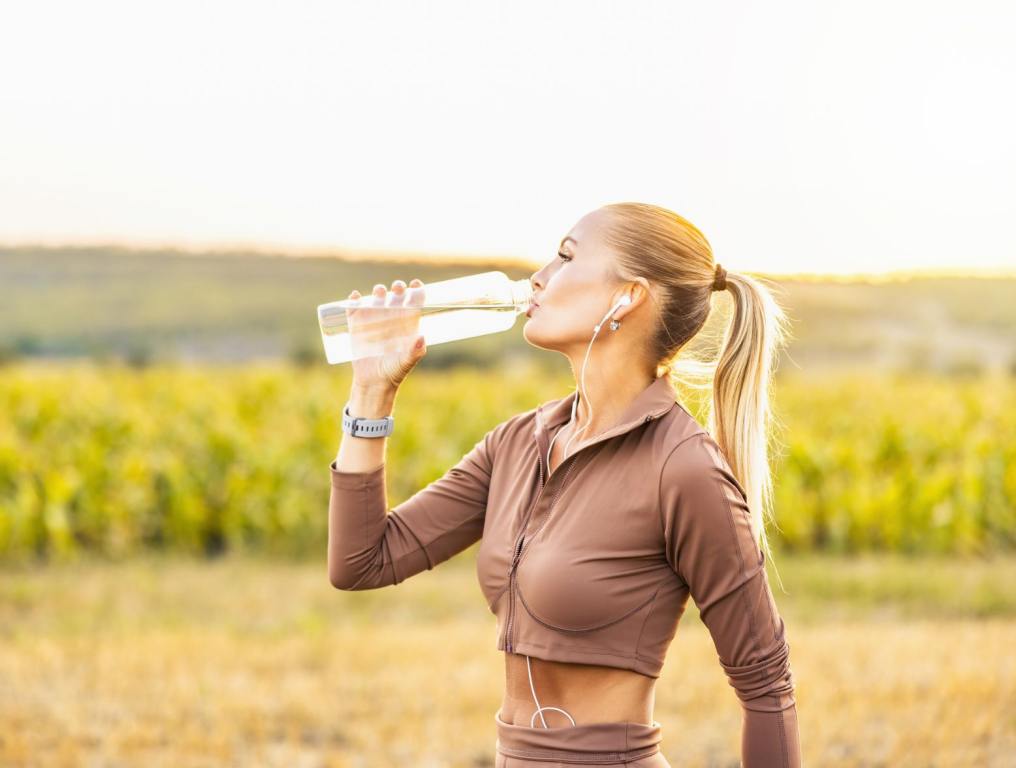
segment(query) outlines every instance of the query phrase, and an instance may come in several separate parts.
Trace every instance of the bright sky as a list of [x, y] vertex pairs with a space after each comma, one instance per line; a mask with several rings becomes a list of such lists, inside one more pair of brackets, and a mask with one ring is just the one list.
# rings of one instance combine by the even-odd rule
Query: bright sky
[[546, 261], [579, 216], [607, 202], [637, 200], [670, 207], [703, 229], [719, 261], [732, 270], [835, 273], [936, 268], [1016, 268], [1016, 45], [1016, 3], [909, 0], [718, 2], [481, 2], [212, 2], [31, 1], [5, 6], [0, 34], [0, 241], [405, 249], [464, 256], [487, 255]]

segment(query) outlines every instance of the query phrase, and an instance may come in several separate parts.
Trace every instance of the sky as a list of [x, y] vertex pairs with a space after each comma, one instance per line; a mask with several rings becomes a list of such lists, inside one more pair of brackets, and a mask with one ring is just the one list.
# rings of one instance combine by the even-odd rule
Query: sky
[[6, 5], [0, 25], [0, 243], [96, 243], [285, 249], [301, 254], [333, 250], [410, 251], [468, 258], [504, 257], [542, 265], [580, 216], [606, 203], [635, 200], [665, 206], [697, 224], [727, 269], [775, 273], [876, 274], [903, 270], [1016, 271], [1016, 98], [1016, 4], [1006, 1], [704, 2], [341, 2], [191, 2], [33, 2]]

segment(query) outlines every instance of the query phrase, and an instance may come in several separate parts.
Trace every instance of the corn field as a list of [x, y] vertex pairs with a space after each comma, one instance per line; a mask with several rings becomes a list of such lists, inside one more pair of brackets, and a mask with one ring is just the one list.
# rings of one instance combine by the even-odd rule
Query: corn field
[[[83, 552], [119, 557], [146, 550], [212, 555], [228, 551], [301, 556], [325, 551], [329, 468], [341, 440], [341, 411], [351, 389], [348, 369], [303, 368], [282, 362], [224, 366], [154, 366], [142, 369], [96, 364], [17, 364], [0, 370], [0, 560], [68, 560]], [[769, 529], [774, 548], [790, 551], [986, 554], [1015, 548], [1016, 525], [1016, 379], [1004, 376], [958, 377], [839, 374], [778, 376], [773, 390], [776, 421], [772, 452], [777, 530]], [[438, 372], [415, 371], [401, 388], [395, 405], [396, 430], [387, 445], [389, 507], [393, 506], [447, 471], [490, 428], [513, 415], [568, 393], [574, 381], [514, 365], [494, 374], [461, 368]], [[704, 422], [705, 414], [689, 400], [685, 405]]]

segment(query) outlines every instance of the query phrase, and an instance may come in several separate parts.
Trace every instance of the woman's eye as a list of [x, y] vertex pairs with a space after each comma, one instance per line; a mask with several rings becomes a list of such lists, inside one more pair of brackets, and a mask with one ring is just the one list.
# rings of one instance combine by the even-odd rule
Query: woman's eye
[[561, 258], [566, 261], [566, 262], [571, 260], [571, 258], [560, 252], [559, 251], [558, 256]]

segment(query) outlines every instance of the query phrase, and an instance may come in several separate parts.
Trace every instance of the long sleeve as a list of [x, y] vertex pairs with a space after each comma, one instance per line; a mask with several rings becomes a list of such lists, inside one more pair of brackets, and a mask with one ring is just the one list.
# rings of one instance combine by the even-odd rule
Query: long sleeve
[[496, 449], [507, 423], [503, 422], [485, 434], [463, 458], [442, 476], [388, 512], [384, 464], [373, 470], [362, 472], [338, 471], [334, 461], [330, 464], [331, 477], [328, 549], [329, 577], [333, 586], [343, 590], [366, 590], [396, 584], [424, 570], [429, 570], [479, 540], [483, 531], [489, 486]]
[[676, 445], [663, 464], [660, 481], [660, 499], [668, 561], [679, 578], [685, 583], [715, 644], [720, 664], [742, 705], [742, 767], [747, 768], [799, 768], [801, 762], [796, 703], [785, 625], [773, 598], [764, 565], [764, 553], [752, 535], [746, 496], [717, 445], [707, 433], [698, 433]]

